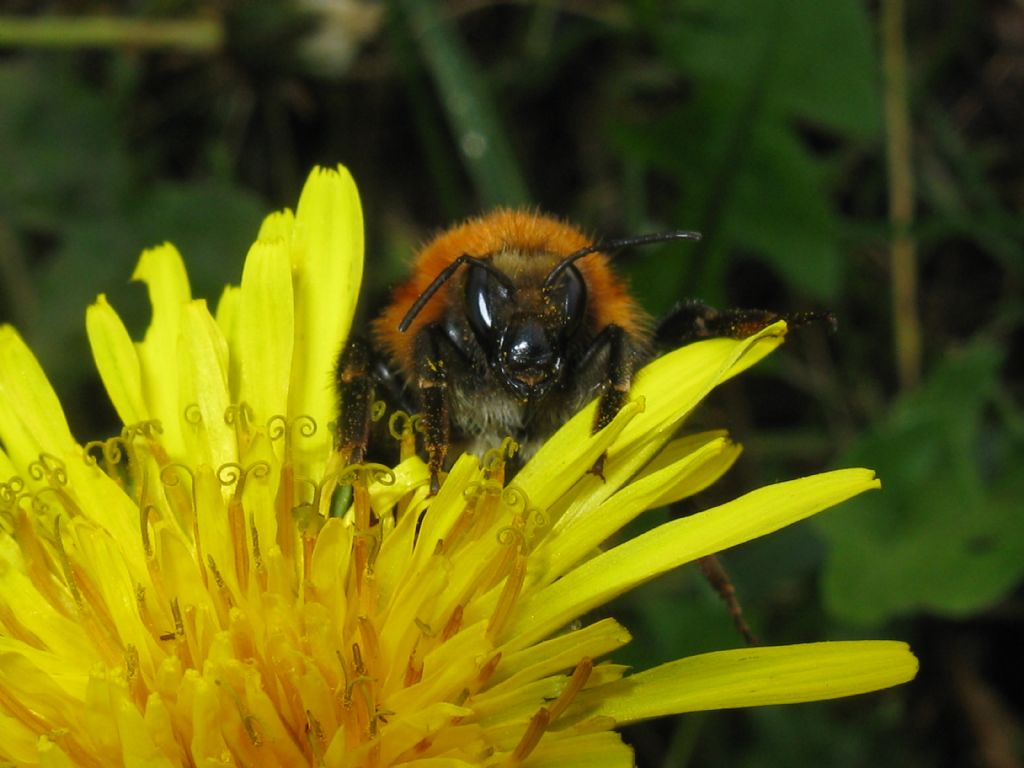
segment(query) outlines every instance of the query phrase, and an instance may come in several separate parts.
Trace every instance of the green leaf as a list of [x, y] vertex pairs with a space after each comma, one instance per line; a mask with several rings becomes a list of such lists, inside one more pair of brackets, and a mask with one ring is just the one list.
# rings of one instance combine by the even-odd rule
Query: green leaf
[[868, 9], [856, 0], [837, 0], [825, 4], [811, 0], [771, 0], [754, 4], [740, 0], [679, 0], [666, 11], [648, 15], [647, 20], [665, 58], [685, 74], [713, 87], [748, 89], [752, 84], [764, 90], [765, 110], [783, 120], [798, 117], [846, 135], [872, 139], [881, 129], [878, 70]]
[[829, 552], [821, 581], [827, 610], [841, 620], [868, 625], [922, 610], [950, 617], [966, 616], [996, 603], [1024, 577], [1024, 526], [1020, 526], [1020, 502], [1024, 481], [1012, 468], [1022, 465], [1024, 445], [999, 443], [999, 432], [986, 430], [985, 408], [996, 386], [1002, 355], [994, 343], [979, 341], [943, 362], [920, 389], [898, 401], [885, 422], [864, 438], [841, 463], [876, 468], [883, 482], [882, 492], [852, 500], [840, 510], [819, 517], [815, 523], [828, 542]]
[[403, 0], [398, 5], [420, 46], [422, 56], [442, 100], [448, 120], [468, 172], [473, 179], [480, 197], [487, 206], [524, 204], [528, 199], [526, 187], [487, 82], [479, 73], [480, 68], [438, 4]]
[[4, 181], [0, 188], [0, 214], [11, 219], [16, 226], [54, 233], [65, 227], [69, 210], [91, 215], [113, 208], [125, 188], [129, 177], [129, 161], [121, 143], [113, 106], [95, 92], [84, 87], [68, 60], [57, 57], [43, 60], [27, 59], [0, 67], [0, 103], [4, 117], [0, 121], [0, 147], [4, 148]]
[[761, 253], [793, 285], [804, 294], [821, 299], [834, 298], [839, 290], [843, 264], [837, 244], [838, 226], [829, 202], [823, 193], [823, 179], [817, 163], [810, 158], [791, 132], [784, 129], [777, 123], [765, 122], [752, 129], [747, 156], [748, 160], [738, 172], [724, 225], [734, 236], [736, 244], [747, 250]]
[[814, 0], [788, 0], [780, 3], [781, 25], [772, 101], [782, 108], [783, 114], [790, 114], [850, 137], [870, 140], [880, 134], [882, 126], [879, 71], [873, 44], [873, 32], [867, 6], [857, 0], [834, 0], [825, 3]]
[[838, 243], [841, 228], [828, 193], [829, 167], [836, 162], [809, 143], [805, 128], [813, 127], [841, 138], [864, 140], [877, 136], [881, 125], [877, 70], [867, 10], [854, 0], [823, 4], [807, 0], [773, 0], [759, 4], [738, 1], [680, 0], [670, 4], [644, 3], [638, 12], [664, 59], [689, 86], [688, 101], [661, 114], [656, 121], [629, 126], [622, 117], [613, 132], [630, 162], [677, 179], [679, 217], [686, 226], [702, 229], [706, 237], [696, 267], [676, 289], [679, 296], [696, 290], [711, 300], [723, 292], [725, 260], [739, 254], [764, 259], [800, 292], [828, 303], [838, 295], [844, 266]]

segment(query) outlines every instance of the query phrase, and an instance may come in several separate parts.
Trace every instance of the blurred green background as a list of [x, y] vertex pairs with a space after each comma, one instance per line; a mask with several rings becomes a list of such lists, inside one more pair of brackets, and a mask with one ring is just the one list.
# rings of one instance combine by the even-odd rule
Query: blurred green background
[[[115, 432], [115, 418], [92, 368], [83, 329], [84, 307], [104, 291], [139, 332], [148, 318], [143, 288], [127, 281], [141, 249], [170, 239], [185, 254], [196, 293], [215, 301], [225, 281], [238, 282], [243, 257], [265, 212], [293, 204], [311, 165], [345, 163], [361, 186], [369, 254], [363, 314], [378, 308], [418, 243], [442, 226], [497, 204], [530, 204], [569, 218], [599, 236], [687, 228], [704, 231], [699, 246], [658, 246], [618, 256], [618, 264], [653, 315], [693, 295], [716, 305], [834, 311], [840, 329], [805, 328], [768, 362], [715, 394], [693, 424], [728, 427], [747, 452], [726, 479], [698, 501], [705, 507], [760, 485], [833, 466], [862, 465], [878, 469], [886, 489], [723, 555], [751, 623], [766, 643], [869, 637], [908, 639], [922, 660], [920, 677], [901, 689], [839, 702], [694, 715], [628, 729], [640, 766], [1022, 766], [1024, 519], [1024, 417], [1022, 406], [1024, 291], [1024, 7], [1019, 2], [802, 0], [573, 0], [528, 3], [491, 0], [190, 3], [182, 0], [35, 3], [13, 1], [0, 19], [0, 320], [18, 324], [50, 372], [81, 440]], [[742, 643], [720, 604], [693, 567], [653, 583], [607, 609], [629, 624], [637, 639], [622, 659], [637, 666]], [[652, 526], [669, 513], [651, 513], [640, 524]]]

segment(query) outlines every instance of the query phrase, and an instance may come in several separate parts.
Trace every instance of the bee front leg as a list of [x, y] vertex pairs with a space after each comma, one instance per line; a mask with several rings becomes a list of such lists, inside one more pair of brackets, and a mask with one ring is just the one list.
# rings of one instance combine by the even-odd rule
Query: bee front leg
[[[597, 433], [611, 422], [626, 402], [631, 387], [636, 360], [623, 328], [616, 325], [608, 325], [594, 339], [581, 364], [584, 368], [602, 348], [607, 350], [603, 384], [591, 433]], [[589, 471], [602, 479], [606, 453], [602, 453]]]
[[783, 314], [757, 309], [738, 309], [718, 310], [698, 300], [687, 300], [677, 304], [659, 323], [655, 333], [656, 344], [662, 348], [672, 348], [702, 339], [715, 338], [725, 338], [742, 339], [752, 335], [779, 320], [784, 320], [793, 328], [813, 323], [825, 323], [831, 330], [835, 329], [836, 321], [833, 314], [826, 312], [806, 312]]
[[347, 464], [358, 464], [365, 461], [370, 432], [371, 412], [375, 394], [375, 378], [372, 372], [372, 353], [366, 340], [359, 337], [351, 337], [339, 355], [335, 371], [335, 385], [338, 393], [339, 415], [335, 444], [336, 449], [342, 453]]
[[419, 393], [424, 431], [424, 445], [427, 455], [430, 474], [430, 494], [435, 495], [439, 489], [439, 474], [443, 468], [450, 440], [449, 387], [447, 365], [441, 350], [444, 340], [438, 336], [442, 333], [439, 326], [430, 325], [421, 329], [416, 336], [415, 349], [417, 376], [416, 385]]

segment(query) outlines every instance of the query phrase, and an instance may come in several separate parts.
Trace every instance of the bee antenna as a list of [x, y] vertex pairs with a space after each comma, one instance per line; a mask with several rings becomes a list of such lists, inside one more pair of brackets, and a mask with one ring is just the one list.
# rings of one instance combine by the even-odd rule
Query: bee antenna
[[514, 290], [514, 286], [507, 276], [487, 262], [471, 255], [463, 254], [457, 258], [440, 272], [410, 307], [398, 326], [399, 332], [406, 332], [415, 318], [433, 296], [455, 273], [463, 264], [471, 262], [481, 267], [493, 275], [497, 280], [510, 289]]
[[699, 241], [702, 236], [698, 231], [677, 230], [672, 232], [650, 234], [618, 239], [600, 241], [577, 251], [567, 256], [555, 266], [545, 279], [543, 286], [545, 290], [551, 287], [559, 276], [563, 272], [575, 261], [596, 252], [608, 252], [630, 247], [646, 245], [674, 240], [682, 240]]

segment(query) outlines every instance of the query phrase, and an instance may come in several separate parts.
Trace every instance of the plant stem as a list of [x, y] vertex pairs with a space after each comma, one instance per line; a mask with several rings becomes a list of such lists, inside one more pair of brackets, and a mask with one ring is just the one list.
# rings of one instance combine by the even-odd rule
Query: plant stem
[[401, 0], [395, 4], [402, 12], [409, 29], [420, 48], [423, 61], [441, 97], [447, 117], [467, 171], [474, 182], [480, 199], [485, 206], [525, 204], [529, 199], [526, 185], [487, 83], [471, 53], [439, 3], [416, 0]]
[[907, 89], [907, 63], [904, 28], [904, 0], [883, 0], [881, 8], [881, 30], [883, 54], [889, 210], [891, 232], [890, 253], [890, 273], [892, 296], [894, 347], [900, 384], [903, 389], [913, 388], [919, 382], [921, 371], [921, 335], [917, 307], [917, 261], [916, 246], [911, 233], [914, 217], [914, 191], [911, 152], [911, 136]]
[[58, 48], [62, 49], [134, 47], [143, 48], [174, 48], [205, 53], [217, 51], [222, 47], [224, 34], [221, 22], [215, 18], [206, 18], [182, 20], [158, 19], [120, 18], [113, 16], [81, 16], [77, 17], [49, 16], [28, 17], [0, 16], [0, 47], [35, 48]]

